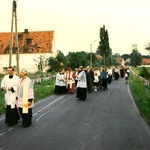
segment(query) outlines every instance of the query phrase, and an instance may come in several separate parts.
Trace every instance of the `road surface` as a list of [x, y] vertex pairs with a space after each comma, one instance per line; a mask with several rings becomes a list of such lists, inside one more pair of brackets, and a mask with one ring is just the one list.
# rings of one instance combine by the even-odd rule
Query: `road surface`
[[21, 119], [16, 126], [11, 127], [7, 127], [4, 123], [4, 115], [0, 116], [0, 150], [150, 150], [150, 127], [146, 125], [144, 121], [141, 117], [130, 92], [129, 85], [124, 83], [124, 79], [119, 79], [118, 81], [114, 81], [108, 86], [108, 90], [104, 91], [100, 90], [96, 92], [88, 93], [86, 101], [81, 101], [76, 99], [76, 94], [57, 95], [53, 95], [42, 100], [36, 103], [33, 109], [33, 123], [31, 127], [27, 128], [23, 128], [21, 125]]

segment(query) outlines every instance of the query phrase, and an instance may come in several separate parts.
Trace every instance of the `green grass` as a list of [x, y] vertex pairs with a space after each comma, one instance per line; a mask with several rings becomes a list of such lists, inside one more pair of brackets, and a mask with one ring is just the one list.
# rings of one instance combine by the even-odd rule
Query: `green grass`
[[150, 87], [144, 85], [143, 82], [144, 81], [141, 81], [135, 76], [131, 73], [130, 80], [130, 86], [132, 93], [133, 96], [136, 104], [137, 104], [137, 106], [140, 112], [142, 117], [144, 118], [148, 125], [150, 125]]
[[35, 102], [50, 95], [54, 94], [54, 80], [50, 80], [52, 81], [45, 81], [40, 84], [38, 84], [34, 85], [34, 90], [35, 98]]
[[4, 113], [5, 111], [5, 104], [4, 97], [4, 93], [0, 91], [0, 115]]

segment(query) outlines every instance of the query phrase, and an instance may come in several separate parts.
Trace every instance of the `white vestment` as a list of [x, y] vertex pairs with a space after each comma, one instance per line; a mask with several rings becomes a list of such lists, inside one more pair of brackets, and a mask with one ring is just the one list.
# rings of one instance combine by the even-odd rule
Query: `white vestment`
[[[1, 82], [1, 88], [4, 87], [6, 88], [5, 93], [5, 104], [7, 105], [11, 105], [11, 108], [15, 108], [16, 102], [17, 86], [19, 81], [19, 77], [15, 75], [14, 74], [12, 78], [9, 78], [9, 75], [5, 75], [2, 81]], [[12, 88], [11, 87], [13, 88], [14, 92], [8, 90], [8, 88]]]

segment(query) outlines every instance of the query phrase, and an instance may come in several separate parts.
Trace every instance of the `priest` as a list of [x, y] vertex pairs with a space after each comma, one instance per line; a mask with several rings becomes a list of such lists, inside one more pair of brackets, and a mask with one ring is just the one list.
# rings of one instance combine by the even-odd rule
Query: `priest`
[[8, 126], [12, 126], [16, 124], [20, 117], [18, 113], [16, 102], [17, 86], [19, 81], [19, 77], [18, 76], [14, 74], [14, 67], [10, 66], [7, 71], [8, 73], [9, 74], [5, 75], [1, 82], [1, 88], [4, 93], [5, 91], [5, 101], [6, 113], [5, 122]]
[[32, 123], [32, 108], [34, 105], [34, 94], [33, 83], [31, 79], [27, 76], [27, 71], [26, 69], [22, 69], [20, 72], [20, 78], [21, 76], [20, 82], [18, 86], [18, 106], [20, 114], [22, 118], [22, 126], [25, 127], [29, 127]]

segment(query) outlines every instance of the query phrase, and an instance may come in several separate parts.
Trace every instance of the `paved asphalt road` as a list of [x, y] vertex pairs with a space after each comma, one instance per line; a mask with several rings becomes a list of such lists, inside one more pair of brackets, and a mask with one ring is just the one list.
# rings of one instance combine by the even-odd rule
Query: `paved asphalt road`
[[51, 96], [36, 103], [36, 104], [33, 110], [33, 123], [31, 127], [27, 128], [23, 128], [21, 125], [21, 119], [19, 124], [13, 127], [7, 127], [4, 123], [4, 116], [0, 116], [0, 150], [150, 150], [150, 129], [141, 117], [132, 97], [129, 88], [129, 86], [124, 83], [124, 79], [120, 79], [117, 81], [113, 81], [108, 87], [108, 91], [99, 90], [99, 91], [88, 94], [88, 99], [85, 101], [80, 101], [76, 99], [76, 94], [56, 95]]

